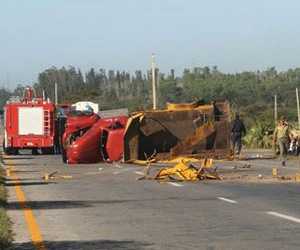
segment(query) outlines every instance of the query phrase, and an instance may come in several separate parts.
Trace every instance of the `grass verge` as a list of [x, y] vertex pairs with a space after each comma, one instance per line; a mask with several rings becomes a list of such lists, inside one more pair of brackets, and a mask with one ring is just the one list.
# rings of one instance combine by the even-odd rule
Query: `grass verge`
[[[12, 225], [10, 220], [6, 212], [7, 200], [7, 191], [4, 184], [5, 184], [5, 174], [4, 170], [2, 166], [0, 166], [0, 248], [1, 250], [5, 250], [10, 248], [13, 240], [12, 231]], [[0, 162], [2, 162], [2, 157], [0, 154]]]

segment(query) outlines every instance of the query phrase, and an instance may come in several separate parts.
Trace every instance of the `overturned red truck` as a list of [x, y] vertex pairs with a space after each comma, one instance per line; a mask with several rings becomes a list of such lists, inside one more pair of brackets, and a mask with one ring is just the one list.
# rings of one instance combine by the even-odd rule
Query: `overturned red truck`
[[230, 154], [230, 107], [228, 101], [215, 101], [211, 104], [207, 105], [198, 102], [181, 104], [167, 104], [167, 109], [163, 110], [153, 110], [134, 113], [129, 117], [124, 115], [102, 118], [97, 114], [93, 112], [69, 112], [69, 115], [63, 123], [64, 131], [62, 138], [62, 153], [63, 161], [73, 164], [80, 163], [112, 162], [123, 159], [126, 162], [133, 162], [136, 160], [146, 160], [154, 156], [158, 159], [166, 159], [182, 155], [192, 155], [195, 157], [207, 157], [224, 156]]
[[61, 120], [60, 125], [61, 129], [63, 129], [63, 133], [61, 138], [62, 154], [62, 158], [64, 163], [74, 164], [83, 163], [112, 162], [120, 160], [123, 155], [123, 148], [122, 144], [124, 131], [128, 116], [124, 115], [101, 118], [100, 116], [92, 110], [71, 110], [66, 118]]

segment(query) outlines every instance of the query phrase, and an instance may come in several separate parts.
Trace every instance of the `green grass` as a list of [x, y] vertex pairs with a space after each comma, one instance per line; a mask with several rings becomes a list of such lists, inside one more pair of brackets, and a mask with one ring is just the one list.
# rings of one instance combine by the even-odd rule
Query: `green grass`
[[9, 249], [11, 245], [13, 240], [12, 231], [12, 224], [6, 212], [7, 200], [7, 191], [4, 185], [5, 183], [4, 170], [0, 165], [0, 249], [3, 250]]

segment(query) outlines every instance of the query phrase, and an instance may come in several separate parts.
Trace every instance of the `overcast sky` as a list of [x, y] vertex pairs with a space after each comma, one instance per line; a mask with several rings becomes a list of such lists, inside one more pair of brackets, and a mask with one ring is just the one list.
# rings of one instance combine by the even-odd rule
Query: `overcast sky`
[[185, 68], [212, 66], [216, 65], [223, 73], [263, 70], [273, 66], [279, 71], [300, 67], [300, 0], [151, 0], [0, 0], [0, 85], [12, 89], [19, 85], [31, 85], [37, 81], [38, 74], [53, 66], [58, 68], [72, 66], [79, 69], [85, 74], [90, 68], [127, 71], [133, 74], [137, 69], [145, 72], [151, 68], [151, 53], [155, 54], [156, 65], [162, 72], [168, 74], [173, 68], [176, 75], [181, 75]]

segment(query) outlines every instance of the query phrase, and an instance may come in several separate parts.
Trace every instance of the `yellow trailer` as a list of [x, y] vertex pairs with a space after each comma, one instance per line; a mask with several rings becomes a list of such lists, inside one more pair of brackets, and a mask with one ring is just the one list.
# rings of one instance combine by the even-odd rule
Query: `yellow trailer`
[[154, 110], [138, 112], [132, 114], [127, 123], [124, 135], [124, 162], [130, 162], [140, 160], [145, 160], [154, 154], [157, 160], [166, 159], [183, 155], [192, 155], [195, 157], [206, 157], [212, 158], [230, 155], [230, 129], [231, 125], [230, 110], [230, 106], [228, 101], [216, 101], [208, 105], [201, 105], [197, 102], [180, 104], [167, 104], [167, 108], [163, 110]]

